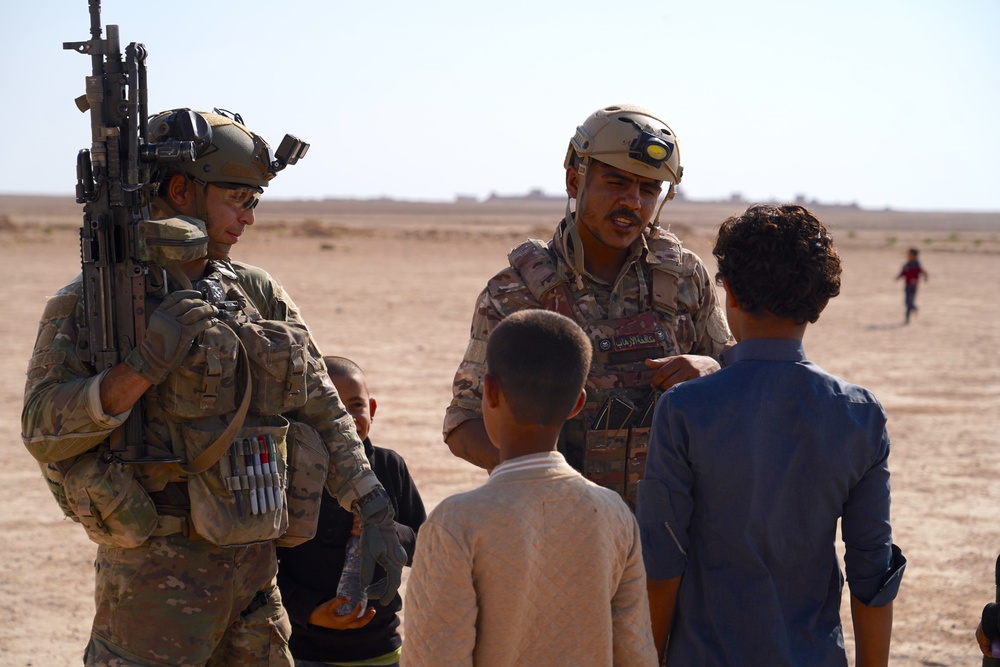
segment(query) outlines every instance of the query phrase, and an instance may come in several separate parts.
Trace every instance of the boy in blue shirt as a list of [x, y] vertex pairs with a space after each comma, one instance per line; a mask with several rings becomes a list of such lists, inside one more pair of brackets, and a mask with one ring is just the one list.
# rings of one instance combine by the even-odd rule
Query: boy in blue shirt
[[847, 666], [839, 611], [843, 582], [835, 546], [837, 523], [841, 519], [858, 666], [887, 665], [892, 623], [892, 606], [906, 561], [892, 541], [889, 519], [889, 443], [882, 406], [868, 390], [832, 376], [806, 359], [802, 341], [806, 329], [840, 290], [841, 262], [824, 225], [803, 207], [758, 205], [722, 223], [713, 253], [718, 261], [717, 281], [725, 288], [728, 323], [738, 343], [723, 354], [723, 368], [714, 374], [677, 385], [662, 396], [655, 412], [645, 478], [639, 485], [637, 516], [641, 532], [654, 636], [660, 656], [675, 665]]

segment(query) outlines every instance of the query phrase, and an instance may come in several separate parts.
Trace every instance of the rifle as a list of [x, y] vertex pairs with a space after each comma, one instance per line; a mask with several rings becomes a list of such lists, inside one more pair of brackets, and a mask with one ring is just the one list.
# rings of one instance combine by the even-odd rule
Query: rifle
[[[99, 0], [89, 0], [90, 40], [64, 43], [62, 48], [91, 56], [93, 75], [86, 77], [86, 93], [75, 100], [81, 112], [90, 112], [92, 146], [77, 153], [76, 201], [84, 205], [80, 236], [85, 318], [77, 345], [83, 359], [89, 359], [99, 372], [119, 364], [145, 336], [147, 296], [166, 296], [166, 263], [154, 248], [171, 242], [161, 236], [162, 224], [149, 222], [149, 205], [158, 183], [153, 181], [161, 164], [195, 159], [197, 148], [211, 140], [211, 129], [192, 114], [175, 124], [183, 129], [174, 132], [172, 140], [154, 143], [147, 142], [146, 48], [141, 44], [130, 43], [121, 56], [118, 25], [107, 25], [107, 37], [103, 39]], [[110, 436], [110, 454], [126, 462], [181, 461], [180, 457], [147, 442], [143, 433], [142, 402], [136, 403], [125, 423]], [[176, 218], [169, 222], [186, 229], [181, 235], [202, 250], [195, 250], [195, 257], [204, 256], [207, 239], [203, 222]]]

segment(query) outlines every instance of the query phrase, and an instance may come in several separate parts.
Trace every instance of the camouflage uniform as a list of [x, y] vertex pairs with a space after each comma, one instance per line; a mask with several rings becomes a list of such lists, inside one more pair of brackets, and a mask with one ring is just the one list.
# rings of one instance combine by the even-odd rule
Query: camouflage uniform
[[643, 360], [690, 353], [716, 358], [733, 342], [707, 270], [696, 255], [682, 248], [677, 238], [657, 227], [646, 231], [633, 247], [631, 254], [614, 285], [575, 272], [564, 220], [547, 246], [533, 240], [516, 247], [509, 255], [511, 266], [496, 274], [479, 296], [471, 327], [471, 339], [453, 382], [453, 398], [444, 420], [444, 437], [466, 420], [480, 418], [486, 342], [492, 329], [506, 316], [522, 309], [543, 308], [557, 311], [576, 320], [592, 340], [594, 355], [586, 387], [588, 400], [581, 414], [567, 423], [558, 446], [572, 466], [591, 480], [619, 492], [632, 505], [636, 483], [643, 473], [649, 420], [658, 392], [649, 385], [654, 372], [646, 367]]
[[[96, 614], [85, 660], [89, 665], [292, 665], [287, 643], [291, 628], [275, 583], [276, 565], [273, 540], [219, 547], [198, 535], [183, 513], [188, 481], [157, 472], [159, 467], [141, 465], [137, 479], [155, 502], [161, 520], [151, 538], [134, 548], [100, 545], [96, 562]], [[78, 352], [77, 344], [84, 318], [81, 278], [77, 278], [47, 302], [28, 372], [22, 418], [22, 435], [25, 445], [42, 466], [66, 468], [80, 456], [97, 449], [129, 414], [104, 415], [99, 394], [101, 375]], [[331, 457], [326, 489], [346, 507], [378, 486], [352, 424], [321, 360], [321, 355], [310, 335], [305, 373], [308, 398], [296, 416], [319, 431]], [[235, 262], [211, 261], [205, 275], [221, 275], [238, 284], [263, 319], [302, 323], [298, 310], [281, 286], [262, 269]], [[165, 383], [148, 389], [142, 400], [147, 440], [165, 444], [183, 457], [183, 447], [172, 435], [176, 426], [164, 417]], [[180, 373], [195, 355], [193, 347], [181, 368]]]

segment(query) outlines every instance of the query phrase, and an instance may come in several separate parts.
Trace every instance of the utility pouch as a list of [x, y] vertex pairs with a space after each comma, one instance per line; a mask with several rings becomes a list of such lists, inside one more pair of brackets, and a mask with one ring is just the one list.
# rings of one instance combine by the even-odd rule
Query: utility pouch
[[[271, 540], [285, 532], [288, 522], [284, 491], [287, 420], [279, 416], [266, 419], [264, 424], [245, 425], [240, 429], [224, 454], [208, 468], [187, 478], [191, 520], [195, 533], [218, 546], [229, 546]], [[221, 430], [190, 422], [183, 426], [180, 433], [184, 441], [187, 460], [193, 461], [219, 438]]]
[[91, 540], [103, 546], [130, 548], [138, 546], [151, 536], [157, 525], [158, 517], [155, 505], [146, 492], [135, 478], [132, 465], [108, 456], [107, 452], [101, 453], [94, 452], [79, 457], [62, 479], [68, 507], [83, 526]]
[[239, 335], [249, 355], [253, 385], [251, 411], [259, 415], [278, 415], [298, 408], [305, 404], [307, 399], [307, 369], [309, 341], [309, 334], [305, 327], [295, 322], [272, 320], [258, 320], [242, 324], [239, 329]]
[[219, 323], [200, 334], [181, 366], [167, 376], [164, 382], [156, 386], [156, 390], [165, 410], [172, 415], [184, 419], [195, 419], [232, 413], [237, 407], [237, 370], [240, 351], [240, 342], [230, 326]]
[[64, 483], [64, 474], [76, 459], [70, 459], [69, 461], [51, 462], [45, 463], [39, 462], [39, 466], [49, 489], [64, 515], [76, 522], [80, 524], [80, 520], [71, 509], [67, 498]]
[[284, 534], [277, 540], [277, 546], [292, 547], [312, 539], [316, 534], [323, 493], [329, 467], [330, 455], [321, 437], [317, 431], [304, 423], [293, 421], [289, 424], [288, 437], [288, 483], [287, 487], [288, 527]]

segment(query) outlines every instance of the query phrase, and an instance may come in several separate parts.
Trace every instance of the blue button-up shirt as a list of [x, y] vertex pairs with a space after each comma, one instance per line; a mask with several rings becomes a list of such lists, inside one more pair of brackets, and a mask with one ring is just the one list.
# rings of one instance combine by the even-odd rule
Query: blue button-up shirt
[[665, 579], [682, 576], [668, 649], [671, 665], [847, 665], [839, 612], [843, 582], [835, 546], [837, 523], [841, 518], [847, 577], [851, 593], [867, 606], [883, 606], [895, 598], [906, 561], [892, 542], [889, 520], [890, 498], [886, 416], [878, 400], [867, 390], [834, 377], [807, 360], [800, 340], [752, 339], [740, 343], [724, 353], [724, 367], [716, 373], [675, 386], [661, 397], [655, 413], [645, 477], [639, 486], [637, 511], [648, 578]]

